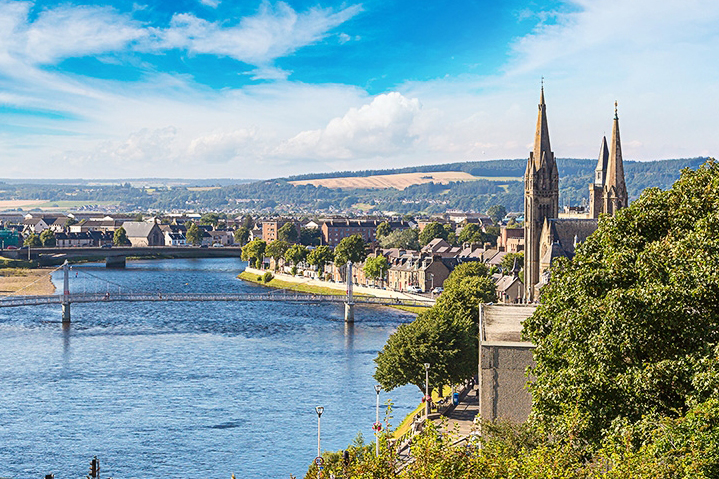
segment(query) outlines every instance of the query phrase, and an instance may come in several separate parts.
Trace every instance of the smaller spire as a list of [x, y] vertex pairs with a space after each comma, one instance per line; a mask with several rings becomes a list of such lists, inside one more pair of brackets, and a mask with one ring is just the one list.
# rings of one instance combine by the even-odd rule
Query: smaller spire
[[544, 84], [544, 78], [542, 75], [541, 80], [541, 90], [540, 101], [540, 105], [544, 105], [545, 104], [544, 95], [543, 82]]

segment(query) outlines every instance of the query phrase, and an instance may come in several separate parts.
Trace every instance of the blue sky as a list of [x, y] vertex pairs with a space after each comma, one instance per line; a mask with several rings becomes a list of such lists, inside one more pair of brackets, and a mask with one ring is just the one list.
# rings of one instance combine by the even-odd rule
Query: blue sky
[[492, 1], [414, 2], [394, 0], [354, 2], [187, 0], [165, 1], [0, 1], [0, 177], [199, 177], [266, 178], [306, 172], [392, 167], [471, 160], [526, 157], [532, 141], [540, 77], [544, 76], [553, 149], [557, 156], [591, 158], [597, 154], [602, 135], [610, 131], [614, 99], [618, 100], [625, 158], [643, 160], [716, 154], [719, 57], [719, 4], [713, 0], [662, 1], [652, 0]]

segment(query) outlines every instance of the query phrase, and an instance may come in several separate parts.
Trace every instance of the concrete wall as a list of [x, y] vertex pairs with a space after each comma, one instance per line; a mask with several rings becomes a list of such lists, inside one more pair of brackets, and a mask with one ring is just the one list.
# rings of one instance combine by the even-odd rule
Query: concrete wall
[[525, 373], [527, 367], [534, 364], [532, 353], [534, 346], [528, 343], [484, 343], [482, 347], [481, 376], [480, 382], [481, 392], [481, 416], [486, 419], [492, 420], [500, 418], [522, 423], [527, 420], [531, 407], [531, 396], [526, 387], [528, 379]]

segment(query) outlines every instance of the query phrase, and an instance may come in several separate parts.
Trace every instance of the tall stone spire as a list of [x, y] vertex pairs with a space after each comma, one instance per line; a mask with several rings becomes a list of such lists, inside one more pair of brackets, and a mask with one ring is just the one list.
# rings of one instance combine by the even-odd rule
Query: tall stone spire
[[534, 167], [537, 171], [540, 168], [543, 161], [550, 161], [553, 163], [554, 159], [551, 150], [544, 94], [543, 83], [541, 89], [539, 108], [536, 130], [533, 152]]
[[604, 184], [603, 198], [604, 202], [604, 212], [608, 214], [612, 215], [620, 208], [628, 206], [628, 196], [624, 176], [623, 162], [617, 108], [617, 103], [615, 100], [615, 113], [611, 140], [609, 148], [609, 157], [607, 165], [606, 176]]
[[557, 165], [550, 144], [546, 107], [542, 82], [537, 123], [533, 150], [530, 152], [525, 175], [525, 224], [525, 296], [529, 302], [537, 298], [535, 287], [539, 282], [540, 250], [540, 238], [543, 225], [546, 219], [558, 218], [559, 210], [559, 179]]

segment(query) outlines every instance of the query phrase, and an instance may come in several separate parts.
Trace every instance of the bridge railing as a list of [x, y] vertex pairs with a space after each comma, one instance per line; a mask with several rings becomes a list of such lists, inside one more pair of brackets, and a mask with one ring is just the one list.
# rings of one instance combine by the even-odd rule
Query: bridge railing
[[[127, 301], [131, 302], [144, 301], [270, 301], [340, 303], [347, 302], [347, 297], [343, 295], [320, 295], [308, 293], [299, 293], [275, 292], [256, 294], [258, 293], [173, 293], [151, 292], [143, 293], [121, 292], [75, 293], [67, 295], [67, 302], [73, 303], [110, 302]], [[66, 299], [61, 295], [47, 295], [43, 296], [22, 296], [0, 297], [0, 307], [26, 306], [62, 303]], [[409, 299], [383, 298], [364, 296], [354, 296], [354, 302], [362, 304], [395, 305], [427, 307], [432, 306], [434, 302]]]

